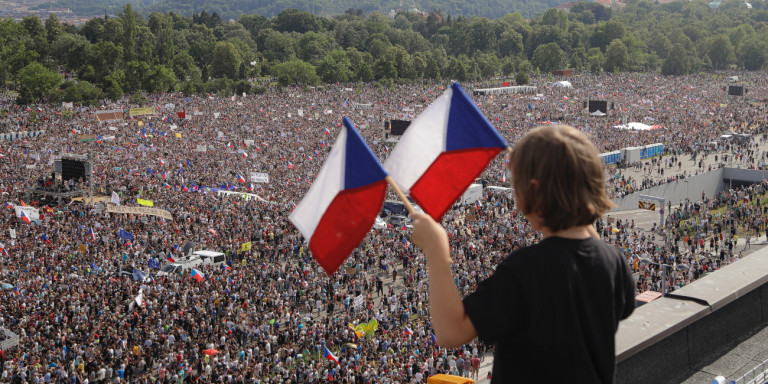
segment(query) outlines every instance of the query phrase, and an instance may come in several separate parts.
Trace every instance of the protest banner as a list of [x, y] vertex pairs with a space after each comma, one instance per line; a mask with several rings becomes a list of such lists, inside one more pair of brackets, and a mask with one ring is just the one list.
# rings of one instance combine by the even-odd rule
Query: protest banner
[[142, 215], [147, 215], [159, 217], [166, 219], [172, 220], [173, 218], [170, 212], [166, 210], [155, 208], [139, 207], [135, 207], [117, 206], [107, 205], [107, 213], [135, 214]]
[[27, 216], [31, 221], [35, 221], [39, 222], [40, 218], [39, 209], [34, 207], [28, 206], [23, 206], [17, 205], [13, 207], [15, 212], [16, 217], [21, 217], [21, 212], [24, 212], [25, 216]]
[[124, 117], [124, 111], [120, 109], [116, 109], [112, 110], [108, 110], [98, 111], [94, 113], [98, 121], [105, 121], [122, 120]]
[[129, 112], [131, 116], [148, 115], [154, 114], [154, 108], [150, 107], [146, 107], [142, 108], [131, 108]]
[[152, 200], [148, 200], [142, 199], [137, 198], [137, 204], [142, 205], [142, 206], [153, 207], [154, 206], [154, 202]]
[[251, 181], [255, 183], [264, 184], [268, 184], [269, 182], [269, 174], [265, 173], [251, 172], [250, 177]]

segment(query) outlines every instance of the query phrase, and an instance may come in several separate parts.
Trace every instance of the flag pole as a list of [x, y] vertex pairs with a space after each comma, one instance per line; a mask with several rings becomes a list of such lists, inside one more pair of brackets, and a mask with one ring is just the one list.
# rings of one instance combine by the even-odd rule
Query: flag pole
[[408, 199], [396, 183], [389, 174], [385, 179], [392, 188], [404, 205], [409, 214], [412, 215], [416, 212], [415, 211], [412, 205]]

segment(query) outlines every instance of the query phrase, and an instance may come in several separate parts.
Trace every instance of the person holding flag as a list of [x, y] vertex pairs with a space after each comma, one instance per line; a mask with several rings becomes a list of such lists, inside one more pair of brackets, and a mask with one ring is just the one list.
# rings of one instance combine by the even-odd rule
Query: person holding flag
[[[452, 348], [467, 343], [476, 337], [496, 349], [491, 383], [532, 382], [540, 379], [541, 372], [549, 372], [548, 381], [613, 383], [615, 367], [615, 336], [619, 320], [627, 318], [634, 311], [634, 282], [628, 264], [619, 251], [601, 240], [592, 224], [614, 205], [605, 191], [602, 165], [595, 147], [578, 129], [563, 125], [545, 125], [534, 129], [519, 141], [510, 156], [510, 168], [517, 203], [532, 227], [544, 235], [540, 243], [517, 250], [505, 258], [490, 277], [479, 284], [476, 289], [462, 300], [456, 289], [451, 270], [450, 247], [446, 230], [428, 214], [413, 213], [413, 241], [426, 255], [429, 274], [429, 302], [433, 328], [441, 347]], [[556, 372], [548, 368], [548, 359], [555, 351], [565, 365]]]

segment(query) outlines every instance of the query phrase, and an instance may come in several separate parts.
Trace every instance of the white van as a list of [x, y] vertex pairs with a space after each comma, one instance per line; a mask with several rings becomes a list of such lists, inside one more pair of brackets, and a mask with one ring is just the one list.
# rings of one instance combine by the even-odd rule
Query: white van
[[188, 271], [192, 268], [200, 267], [203, 263], [203, 260], [199, 256], [191, 255], [193, 256], [184, 257], [179, 260], [173, 263], [167, 264], [156, 274], [159, 276], [163, 276], [175, 274], [181, 274]]
[[194, 251], [191, 256], [198, 256], [201, 261], [202, 259], [202, 265], [206, 265], [219, 266], [226, 263], [226, 256], [224, 253], [212, 251], [204, 250]]

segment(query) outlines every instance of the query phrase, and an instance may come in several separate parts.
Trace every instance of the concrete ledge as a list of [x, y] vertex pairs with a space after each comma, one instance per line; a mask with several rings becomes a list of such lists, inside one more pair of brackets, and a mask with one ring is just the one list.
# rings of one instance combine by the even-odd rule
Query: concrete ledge
[[706, 366], [748, 336], [753, 334], [768, 323], [768, 247], [674, 292], [674, 297], [664, 297], [636, 309], [631, 317], [621, 322], [616, 337], [617, 368], [616, 383], [677, 383], [698, 372], [696, 367]]
[[716, 311], [768, 282], [768, 250], [764, 249], [753, 253], [733, 264], [714, 272], [702, 279], [675, 291], [674, 294], [706, 301], [711, 307], [713, 311]]

